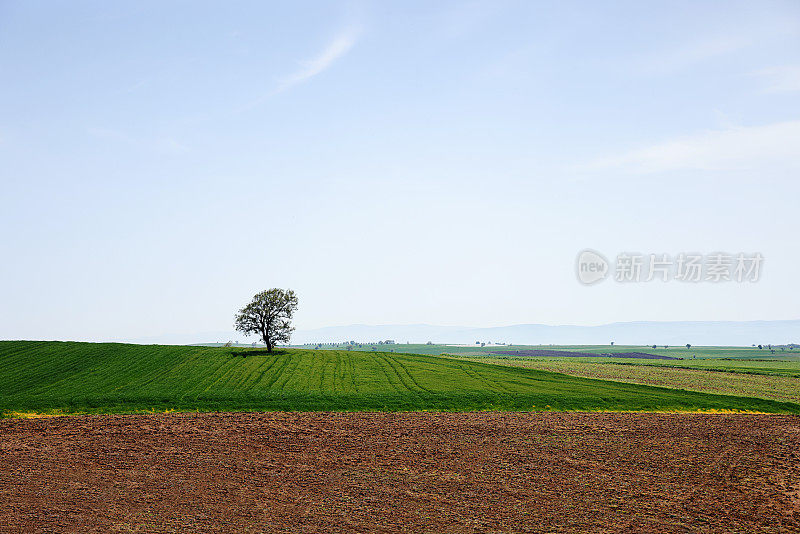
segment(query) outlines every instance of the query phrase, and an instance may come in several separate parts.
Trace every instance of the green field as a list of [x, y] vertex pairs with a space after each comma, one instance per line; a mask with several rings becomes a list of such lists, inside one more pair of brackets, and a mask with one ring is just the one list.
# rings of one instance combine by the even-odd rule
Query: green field
[[[605, 345], [547, 345], [463, 346], [428, 344], [401, 344], [379, 345], [364, 344], [362, 350], [390, 350], [398, 353], [415, 352], [465, 360], [557, 372], [577, 376], [721, 394], [754, 397], [800, 403], [800, 349], [776, 348], [773, 352], [766, 348], [746, 347], [703, 346], [687, 348], [683, 346], [668, 347]], [[522, 351], [526, 350], [558, 350], [597, 354], [597, 357], [536, 357], [497, 353], [497, 351]], [[622, 352], [638, 352], [680, 358], [676, 360], [617, 358], [604, 355]], [[335, 348], [327, 344], [321, 348]]]
[[82, 413], [156, 411], [321, 410], [609, 410], [652, 411], [741, 410], [800, 413], [800, 405], [765, 399], [719, 395], [578, 377], [545, 371], [425, 355], [353, 351], [284, 349], [270, 355], [260, 350], [237, 348], [46, 342], [0, 341], [0, 413], [11, 415], [23, 413]]

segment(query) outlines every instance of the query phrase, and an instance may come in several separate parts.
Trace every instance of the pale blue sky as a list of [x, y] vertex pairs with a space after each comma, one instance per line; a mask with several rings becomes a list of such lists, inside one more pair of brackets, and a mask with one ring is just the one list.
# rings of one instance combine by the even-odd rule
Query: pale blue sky
[[[795, 296], [800, 293], [798, 200], [800, 187], [800, 2], [283, 2], [0, 2], [0, 244], [0, 338], [120, 339], [230, 329], [234, 311], [259, 289], [290, 286], [299, 293], [298, 329], [347, 324], [421, 323], [484, 326], [520, 323], [591, 324], [631, 320], [739, 320], [800, 318]], [[578, 284], [574, 271], [575, 255], [588, 246], [612, 257], [619, 252], [761, 252], [766, 259], [762, 279], [757, 284]]]

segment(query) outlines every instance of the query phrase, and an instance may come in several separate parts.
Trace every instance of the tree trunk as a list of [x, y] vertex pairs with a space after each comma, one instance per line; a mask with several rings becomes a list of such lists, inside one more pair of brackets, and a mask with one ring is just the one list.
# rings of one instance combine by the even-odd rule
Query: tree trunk
[[270, 353], [272, 352], [273, 346], [269, 337], [265, 328], [260, 331], [262, 339], [267, 347], [267, 351]]

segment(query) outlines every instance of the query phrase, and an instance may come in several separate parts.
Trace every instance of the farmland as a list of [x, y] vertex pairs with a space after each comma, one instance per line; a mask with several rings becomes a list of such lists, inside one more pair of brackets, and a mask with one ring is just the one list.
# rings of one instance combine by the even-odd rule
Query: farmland
[[425, 355], [353, 351], [284, 349], [274, 353], [238, 348], [76, 343], [72, 342], [0, 342], [0, 413], [13, 416], [28, 413], [122, 413], [154, 411], [258, 411], [281, 410], [305, 411], [526, 410], [688, 411], [719, 410], [800, 413], [800, 404], [746, 396], [727, 396], [565, 375], [548, 371]]
[[113, 415], [0, 420], [0, 529], [15, 532], [673, 532], [797, 532], [800, 527], [800, 419], [796, 416], [738, 414], [522, 413], [310, 413]]
[[[454, 357], [373, 351], [281, 349], [272, 354], [247, 348], [56, 342], [0, 342], [0, 436], [0, 523], [15, 531], [180, 532], [188, 531], [323, 532], [406, 531], [486, 532], [595, 531], [794, 531], [800, 528], [800, 416], [793, 361], [756, 362], [736, 358], [740, 373], [652, 364], [718, 364], [729, 360], [630, 360], [604, 357], [535, 358], [474, 352]], [[709, 413], [591, 413], [640, 411]]]
[[612, 364], [630, 366], [655, 366], [665, 368], [697, 370], [744, 374], [752, 374], [800, 378], [800, 359], [788, 360], [749, 360], [743, 359], [709, 358], [693, 360], [666, 360], [605, 357], [587, 358], [561, 358], [557, 357], [535, 358], [521, 356], [484, 354], [486, 355], [454, 356], [455, 357], [484, 362], [507, 364], [535, 364], [539, 362], [550, 362], [557, 361], [566, 363], [571, 362], [577, 366], [585, 364], [607, 365]]
[[[693, 361], [705, 359], [780, 361], [800, 362], [800, 349], [774, 349], [774, 353], [767, 348], [712, 346], [670, 346], [666, 348], [662, 345], [657, 345], [655, 349], [651, 346], [633, 345], [491, 345], [484, 346], [474, 345], [425, 344], [395, 343], [391, 344], [361, 343], [358, 348], [365, 351], [374, 350], [390, 352], [438, 355], [467, 356], [493, 356], [500, 352], [512, 351], [545, 350], [568, 351], [595, 354], [599, 357], [619, 353], [650, 353], [654, 355]], [[321, 344], [320, 349], [343, 349], [343, 344]], [[316, 344], [297, 345], [298, 348], [314, 348]]]
[[[381, 349], [402, 353], [410, 351], [463, 360], [556, 372], [576, 376], [728, 395], [755, 397], [796, 403], [800, 402], [800, 352], [796, 349], [770, 351], [753, 347], [679, 347], [607, 346], [479, 346], [429, 345], [398, 344], [384, 345], [362, 344], [364, 350]], [[651, 354], [657, 358], [617, 357], [624, 354], [631, 355]], [[597, 354], [593, 357], [573, 357], [579, 354]]]
[[[600, 361], [593, 359], [482, 359], [500, 364], [555, 372], [584, 377], [676, 388], [720, 394], [746, 396], [800, 403], [800, 378], [793, 375], [784, 375], [772, 372], [776, 369], [767, 367], [763, 373], [722, 371], [716, 369], [719, 364], [710, 369], [701, 365], [691, 367], [663, 365], [659, 365], [650, 361], [646, 363], [625, 363]], [[708, 360], [707, 363], [714, 364], [714, 360]]]
[[[530, 357], [525, 355], [529, 349], [520, 349], [519, 353], [500, 354], [486, 351], [465, 353], [449, 356], [466, 360], [557, 372], [577, 376], [691, 390], [719, 394], [747, 396], [800, 403], [800, 354], [793, 352], [770, 354], [757, 349], [718, 347], [702, 347], [697, 358], [683, 359], [685, 348], [662, 350], [636, 348], [653, 352], [662, 357], [666, 356], [680, 359], [646, 359], [613, 357], [614, 353], [630, 351], [637, 347], [615, 347], [612, 356], [584, 357]], [[559, 347], [558, 350], [578, 350], [584, 353], [601, 350], [594, 347]]]

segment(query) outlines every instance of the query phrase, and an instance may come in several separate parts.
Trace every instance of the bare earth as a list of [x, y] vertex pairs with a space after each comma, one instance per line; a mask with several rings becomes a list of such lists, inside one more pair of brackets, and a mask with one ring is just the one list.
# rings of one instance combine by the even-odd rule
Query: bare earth
[[515, 532], [519, 531], [800, 532], [800, 416], [734, 415], [508, 413], [301, 413], [92, 416], [0, 421], [0, 532]]

